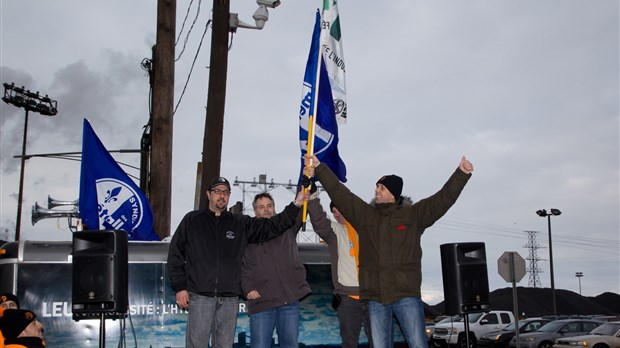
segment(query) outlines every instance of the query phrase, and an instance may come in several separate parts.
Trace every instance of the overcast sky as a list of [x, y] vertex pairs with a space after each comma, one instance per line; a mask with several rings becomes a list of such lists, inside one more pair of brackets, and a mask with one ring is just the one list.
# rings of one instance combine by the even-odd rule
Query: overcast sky
[[[417, 200], [437, 192], [465, 154], [475, 166], [474, 174], [454, 208], [423, 235], [423, 300], [433, 304], [443, 299], [439, 245], [457, 242], [485, 242], [491, 289], [510, 287], [497, 273], [497, 259], [506, 251], [517, 251], [524, 258], [529, 258], [527, 231], [536, 231], [540, 285], [550, 288], [548, 254], [547, 221], [534, 213], [539, 209], [559, 208], [563, 215], [552, 218], [555, 288], [580, 291], [575, 272], [583, 272], [582, 294], [593, 297], [607, 291], [620, 293], [619, 112], [619, 4], [618, 0], [426, 1], [396, 0], [386, 1], [344, 0], [339, 3], [347, 74], [348, 123], [340, 127], [340, 153], [348, 168], [348, 187], [362, 198], [371, 200], [376, 180], [386, 173], [404, 177], [403, 193]], [[40, 92], [58, 101], [58, 115], [52, 118], [30, 113], [27, 154], [81, 151], [82, 119], [87, 117], [107, 149], [138, 149], [143, 126], [148, 122], [148, 78], [139, 63], [150, 56], [156, 35], [156, 1], [18, 1], [0, 0], [0, 80]], [[249, 181], [263, 173], [276, 182], [296, 181], [299, 168], [298, 113], [303, 78], [315, 13], [323, 1], [285, 0], [278, 8], [270, 10], [270, 19], [262, 31], [240, 29], [233, 37], [229, 58], [225, 121], [221, 173], [228, 178]], [[211, 33], [208, 29], [186, 91], [174, 117], [172, 231], [186, 212], [193, 209], [196, 165], [201, 160], [205, 115]], [[32, 226], [29, 211], [35, 202], [46, 205], [48, 195], [61, 201], [78, 199], [80, 162], [56, 159], [34, 158], [26, 163], [21, 240], [72, 240], [65, 219], [45, 219]], [[13, 240], [20, 164], [24, 110], [0, 102], [1, 152], [0, 238]], [[205, 0], [176, 67], [175, 102], [179, 99], [211, 11], [211, 2]], [[250, 24], [256, 6], [255, 1], [231, 1], [231, 11]], [[176, 50], [178, 56], [199, 4], [195, 0]], [[177, 35], [191, 1], [177, 0]], [[292, 199], [292, 194], [281, 187], [273, 191], [280, 209]], [[113, 155], [118, 161], [139, 166], [137, 154]], [[231, 202], [243, 200], [241, 189], [233, 188]], [[138, 170], [125, 167], [129, 174], [139, 176]], [[528, 286], [529, 274], [518, 285]], [[324, 207], [329, 199], [323, 194]]]

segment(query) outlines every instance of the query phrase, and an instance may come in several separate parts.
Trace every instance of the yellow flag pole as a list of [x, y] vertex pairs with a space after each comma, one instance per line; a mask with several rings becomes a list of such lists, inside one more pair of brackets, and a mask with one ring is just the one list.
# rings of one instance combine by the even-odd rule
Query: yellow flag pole
[[[314, 92], [314, 100], [312, 112], [310, 114], [308, 120], [308, 132], [307, 151], [307, 155], [310, 156], [314, 155], [314, 141], [315, 135], [314, 131], [316, 124], [316, 116], [318, 108], [319, 90], [320, 75], [322, 60], [322, 44], [319, 44], [319, 48], [317, 60], [317, 67], [315, 75]], [[308, 202], [305, 200], [302, 209], [302, 231], [306, 231], [307, 213], [307, 206]], [[307, 187], [304, 187], [304, 193], [308, 193], [310, 189], [311, 185]], [[306, 173], [312, 163], [311, 164], [311, 160], [306, 167]]]

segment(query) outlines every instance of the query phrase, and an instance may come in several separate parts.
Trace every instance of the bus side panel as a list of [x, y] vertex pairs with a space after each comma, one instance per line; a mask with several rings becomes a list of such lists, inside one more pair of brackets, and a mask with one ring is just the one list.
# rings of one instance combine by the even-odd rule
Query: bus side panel
[[[22, 308], [34, 309], [45, 328], [45, 339], [48, 347], [99, 347], [99, 320], [89, 320], [73, 321], [71, 311], [72, 263], [23, 263], [18, 265], [17, 294], [21, 301]], [[126, 325], [124, 341], [132, 347], [137, 340], [137, 347], [184, 347], [187, 312], [179, 309], [175, 303], [175, 298], [164, 263], [130, 263], [128, 268], [129, 286], [129, 318], [125, 320]], [[330, 265], [307, 265], [307, 278], [313, 293], [301, 302], [301, 310], [299, 342], [305, 346], [336, 346], [340, 344], [338, 319], [335, 311], [331, 308], [332, 290]], [[249, 320], [245, 304], [242, 300], [237, 325], [236, 347], [249, 347]], [[117, 347], [121, 339], [120, 320], [105, 320], [106, 347]], [[367, 339], [362, 337], [363, 343]]]

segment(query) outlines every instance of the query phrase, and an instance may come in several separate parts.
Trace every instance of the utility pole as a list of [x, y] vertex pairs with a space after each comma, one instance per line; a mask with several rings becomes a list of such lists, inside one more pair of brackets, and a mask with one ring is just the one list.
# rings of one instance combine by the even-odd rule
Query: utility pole
[[174, 90], [174, 73], [176, 18], [176, 0], [157, 0], [157, 25], [156, 44], [154, 58], [153, 96], [152, 100], [153, 112], [151, 165], [150, 201], [154, 216], [154, 230], [161, 239], [170, 235], [171, 209], [172, 146]]
[[212, 40], [211, 47], [207, 106], [205, 122], [205, 129], [203, 141], [201, 185], [199, 193], [200, 197], [200, 209], [206, 208], [208, 204], [206, 190], [208, 183], [211, 179], [220, 175], [220, 171], [226, 91], [228, 55], [228, 45], [230, 6], [230, 0], [213, 0]]

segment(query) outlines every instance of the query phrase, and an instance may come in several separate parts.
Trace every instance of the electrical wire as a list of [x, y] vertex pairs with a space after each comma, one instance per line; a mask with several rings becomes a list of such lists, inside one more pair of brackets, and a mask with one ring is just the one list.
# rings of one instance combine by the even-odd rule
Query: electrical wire
[[[182, 56], [185, 50], [187, 42], [188, 42], [189, 38], [189, 36], [193, 28], [197, 21], [200, 11], [201, 4], [201, 0], [199, 0], [195, 18], [194, 19], [186, 35], [181, 52], [180, 52], [178, 57], [175, 60], [175, 62], [179, 60]], [[178, 38], [176, 43], [175, 41], [175, 47], [178, 42]], [[189, 5], [191, 7], [192, 0]], [[183, 27], [185, 25], [185, 21], [184, 20]], [[188, 9], [188, 15], [189, 13], [189, 7]], [[181, 32], [183, 30], [182, 26]], [[187, 19], [187, 14], [186, 17]]]
[[183, 31], [188, 17], [191, 10], [191, 7], [193, 3], [193, 0], [191, 0], [189, 4], [180, 30], [176, 40], [175, 41], [175, 46], [177, 45], [181, 35]]
[[126, 347], [125, 330], [125, 320], [124, 318], [119, 320], [119, 330], [120, 334], [119, 341], [117, 347], [120, 348]]
[[234, 33], [232, 31], [230, 34], [230, 43], [228, 47], [228, 51], [231, 51], [233, 44], [234, 37]]
[[[466, 233], [481, 234], [488, 236], [495, 236], [522, 239], [526, 239], [524, 232], [518, 229], [493, 225], [484, 224], [464, 219], [449, 217], [444, 217], [436, 223], [436, 226], [444, 229]], [[553, 243], [556, 245], [583, 250], [587, 250], [614, 255], [618, 255], [618, 250], [620, 247], [620, 242], [616, 240], [608, 240], [602, 239], [567, 236], [555, 233]]]
[[184, 87], [175, 107], [173, 111], [173, 117], [176, 112], [182, 100], [184, 95], [190, 79], [198, 56], [205, 36], [207, 32], [212, 20], [211, 19], [205, 24], [205, 29], [202, 36], [198, 47], [193, 61], [187, 78]]
[[128, 316], [130, 322], [130, 326], [132, 330], [132, 335], [134, 339], [135, 346], [136, 348], [138, 347], [136, 334], [131, 315], [130, 313]]

